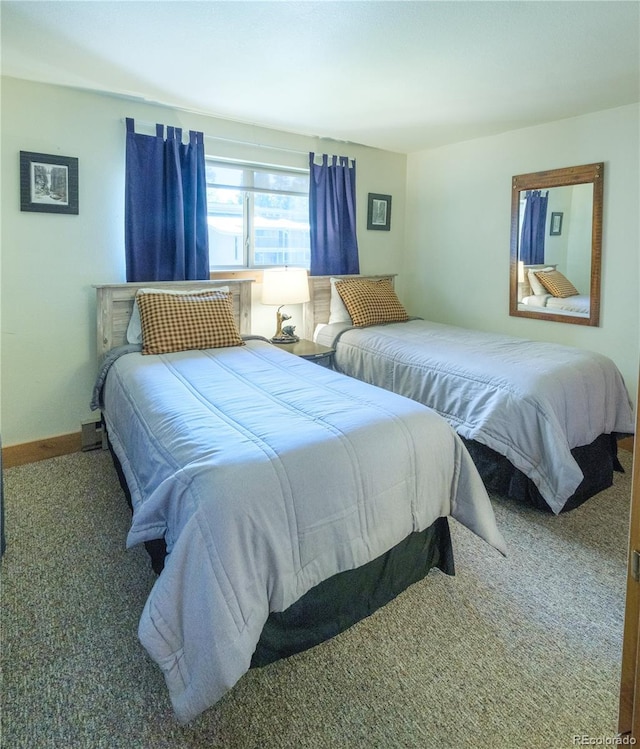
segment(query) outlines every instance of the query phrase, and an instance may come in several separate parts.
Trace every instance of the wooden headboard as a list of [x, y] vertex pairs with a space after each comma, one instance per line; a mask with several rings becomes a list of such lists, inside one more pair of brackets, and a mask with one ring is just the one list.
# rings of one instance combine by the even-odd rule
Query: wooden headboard
[[127, 343], [126, 334], [129, 321], [132, 313], [135, 294], [139, 288], [156, 288], [185, 291], [192, 289], [216, 288], [227, 285], [232, 296], [235, 319], [241, 334], [246, 335], [251, 333], [251, 289], [252, 279], [232, 280], [198, 281], [153, 282], [95, 285], [97, 296], [97, 352], [99, 361], [108, 350]]
[[328, 276], [309, 276], [309, 283], [310, 301], [304, 304], [304, 339], [312, 340], [315, 329], [318, 324], [328, 323], [330, 314], [330, 303], [331, 289], [330, 278], [340, 278], [349, 279], [358, 278], [372, 280], [388, 279], [393, 287], [396, 274], [388, 274], [371, 276], [357, 274], [353, 275]]

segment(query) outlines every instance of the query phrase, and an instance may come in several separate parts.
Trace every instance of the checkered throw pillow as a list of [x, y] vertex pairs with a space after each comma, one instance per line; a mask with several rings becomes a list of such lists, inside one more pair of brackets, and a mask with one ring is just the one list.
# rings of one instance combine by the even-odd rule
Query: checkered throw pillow
[[185, 350], [214, 348], [244, 345], [235, 322], [231, 294], [213, 290], [205, 293], [171, 295], [149, 291], [138, 291], [136, 298], [140, 313], [142, 332], [142, 354], [159, 354]]
[[336, 281], [335, 286], [345, 305], [354, 326], [361, 327], [388, 322], [401, 322], [409, 319], [406, 311], [398, 299], [389, 279], [372, 280], [368, 279], [349, 279]]
[[548, 271], [535, 271], [535, 275], [548, 292], [555, 297], [564, 298], [580, 294], [573, 285], [563, 274], [556, 270]]

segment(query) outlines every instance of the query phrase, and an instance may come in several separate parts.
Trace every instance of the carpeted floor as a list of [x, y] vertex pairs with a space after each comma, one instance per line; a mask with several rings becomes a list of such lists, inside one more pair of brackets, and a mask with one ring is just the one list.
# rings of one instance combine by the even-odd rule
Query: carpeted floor
[[628, 473], [616, 476], [614, 487], [572, 512], [556, 518], [494, 497], [497, 519], [511, 551], [506, 559], [452, 520], [457, 570], [455, 579], [435, 571], [377, 613], [331, 641], [305, 653], [247, 674], [223, 700], [188, 727], [174, 721], [161, 673], [137, 642], [137, 621], [154, 578], [143, 549], [124, 549], [129, 516], [108, 452], [98, 451], [80, 453], [5, 470], [7, 550], [1, 566], [2, 748], [7, 749], [145, 749], [215, 747], [234, 749], [512, 749], [561, 749], [575, 745], [575, 736], [604, 740], [616, 733], [632, 455], [620, 452]]

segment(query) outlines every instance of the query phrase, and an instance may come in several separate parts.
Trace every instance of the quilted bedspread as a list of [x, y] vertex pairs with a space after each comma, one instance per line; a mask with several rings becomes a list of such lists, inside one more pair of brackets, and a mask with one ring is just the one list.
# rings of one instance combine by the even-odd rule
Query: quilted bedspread
[[435, 412], [411, 400], [307, 362], [260, 340], [249, 340], [246, 346], [145, 357], [136, 352], [111, 357], [99, 379], [100, 398], [111, 442], [123, 468], [131, 492], [134, 510], [128, 545], [165, 536], [169, 554], [141, 615], [138, 637], [163, 671], [175, 712], [180, 722], [192, 719], [215, 702], [246, 672], [269, 611], [282, 611], [317, 583], [343, 570], [355, 568], [381, 555], [412, 532], [428, 527], [440, 516], [453, 516], [501, 552], [506, 551], [486, 491], [470, 457], [454, 430]]
[[601, 434], [634, 432], [634, 422], [630, 399], [621, 375], [613, 361], [603, 355], [568, 346], [487, 333], [416, 319], [406, 322], [357, 329], [338, 323], [323, 327], [316, 338], [320, 344], [337, 345], [335, 360], [338, 369], [349, 375], [414, 399], [436, 410], [464, 437], [482, 443], [509, 459], [511, 463], [533, 481], [552, 510], [558, 513], [581, 482], [583, 475], [570, 450], [591, 443]]

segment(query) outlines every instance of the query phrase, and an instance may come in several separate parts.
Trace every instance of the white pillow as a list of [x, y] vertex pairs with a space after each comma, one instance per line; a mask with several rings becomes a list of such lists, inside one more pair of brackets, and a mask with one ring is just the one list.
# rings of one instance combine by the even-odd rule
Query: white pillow
[[539, 279], [535, 276], [535, 272], [540, 270], [549, 271], [554, 270], [555, 266], [547, 266], [542, 268], [537, 266], [534, 271], [533, 269], [528, 270], [528, 278], [531, 289], [534, 295], [548, 295], [549, 292], [547, 290], [542, 284]]
[[[138, 305], [135, 299], [131, 317], [128, 324], [127, 331], [127, 342], [131, 344], [142, 344], [142, 332], [140, 315]], [[187, 295], [215, 290], [229, 293], [229, 286], [220, 286], [222, 287], [192, 289], [187, 291], [156, 288], [142, 288], [138, 291], [147, 292], [160, 293], [178, 295]]]
[[331, 277], [330, 280], [330, 312], [329, 323], [346, 322], [351, 323], [351, 318], [338, 291], [335, 286], [336, 282], [344, 279]]
[[328, 325], [325, 323], [320, 323], [316, 325], [313, 335], [313, 339], [312, 337], [313, 342], [317, 342], [318, 337], [319, 333]]

